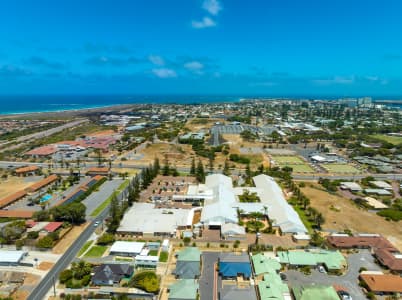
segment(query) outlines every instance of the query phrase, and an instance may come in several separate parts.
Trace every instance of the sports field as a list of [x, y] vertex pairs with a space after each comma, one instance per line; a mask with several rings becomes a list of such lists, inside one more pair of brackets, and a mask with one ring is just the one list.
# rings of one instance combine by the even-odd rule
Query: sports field
[[286, 164], [286, 166], [291, 167], [295, 173], [313, 173], [315, 172], [313, 168], [307, 164]]
[[347, 164], [322, 164], [321, 166], [331, 173], [360, 173], [360, 171], [351, 165]]
[[392, 144], [397, 145], [402, 143], [402, 137], [398, 136], [393, 136], [377, 134], [378, 135], [372, 135], [372, 137], [385, 141]]
[[272, 158], [277, 164], [281, 165], [298, 164], [305, 164], [305, 161], [304, 161], [300, 158], [297, 156], [273, 156]]

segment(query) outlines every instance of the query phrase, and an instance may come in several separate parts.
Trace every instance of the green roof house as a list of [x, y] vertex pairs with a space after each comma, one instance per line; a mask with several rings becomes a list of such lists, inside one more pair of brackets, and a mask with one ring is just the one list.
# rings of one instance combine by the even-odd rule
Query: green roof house
[[258, 289], [261, 300], [284, 300], [290, 298], [290, 293], [289, 289], [287, 285], [283, 283], [279, 275], [275, 273], [264, 274], [264, 280], [258, 283]]
[[295, 300], [314, 300], [318, 299], [323, 300], [339, 300], [339, 297], [337, 293], [333, 287], [331, 286], [313, 285], [315, 286], [305, 286], [293, 287], [292, 291], [295, 298]]
[[276, 273], [281, 269], [281, 265], [278, 261], [278, 260], [271, 258], [269, 258], [260, 253], [259, 253], [257, 254], [256, 254], [251, 257], [252, 259], [254, 270], [254, 274], [258, 276], [259, 275], [266, 273]]
[[196, 280], [190, 279], [182, 279], [169, 286], [169, 293], [168, 300], [196, 300], [198, 292], [199, 286]]

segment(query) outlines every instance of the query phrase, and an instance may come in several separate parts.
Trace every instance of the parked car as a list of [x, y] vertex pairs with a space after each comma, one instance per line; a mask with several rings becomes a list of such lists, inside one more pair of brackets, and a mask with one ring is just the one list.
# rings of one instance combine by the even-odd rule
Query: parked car
[[341, 290], [337, 292], [339, 293], [338, 294], [342, 300], [353, 300], [349, 293], [345, 291]]

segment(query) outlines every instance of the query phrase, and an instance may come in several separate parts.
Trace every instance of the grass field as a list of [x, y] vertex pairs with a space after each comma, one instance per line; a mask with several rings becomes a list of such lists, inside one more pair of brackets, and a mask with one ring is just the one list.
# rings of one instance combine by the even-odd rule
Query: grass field
[[273, 156], [272, 158], [276, 163], [280, 165], [297, 164], [305, 164], [305, 160], [304, 162], [300, 157], [296, 156]]
[[95, 245], [83, 256], [88, 257], [101, 257], [105, 252], [107, 248], [107, 246], [103, 246]]
[[77, 253], [77, 257], [79, 257], [92, 245], [93, 241], [87, 241], [84, 245], [80, 250], [78, 254]]
[[401, 143], [402, 143], [402, 137], [395, 136], [391, 136], [378, 134], [376, 135], [374, 135], [370, 136], [387, 142], [388, 142], [392, 144], [397, 145]]
[[286, 166], [291, 167], [295, 173], [314, 173], [315, 171], [312, 167], [307, 164], [286, 164]]
[[360, 173], [360, 171], [354, 167], [350, 165], [346, 164], [322, 164], [321, 166], [331, 173]]

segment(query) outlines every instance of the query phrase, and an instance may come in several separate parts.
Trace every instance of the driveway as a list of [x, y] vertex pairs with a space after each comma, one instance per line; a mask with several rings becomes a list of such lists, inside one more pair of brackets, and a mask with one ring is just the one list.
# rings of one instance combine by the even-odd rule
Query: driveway
[[215, 273], [215, 264], [218, 260], [219, 252], [202, 252], [202, 265], [201, 276], [199, 282], [200, 300], [214, 300], [214, 290], [215, 292], [214, 283], [216, 274]]
[[358, 283], [359, 268], [363, 267], [371, 271], [381, 271], [381, 268], [375, 264], [374, 259], [368, 250], [362, 250], [358, 253], [349, 255], [347, 259], [348, 263], [348, 269], [345, 275], [339, 276], [329, 275], [321, 273], [313, 269], [311, 275], [305, 275], [299, 271], [291, 270], [285, 272], [290, 287], [304, 285], [304, 284], [309, 285], [319, 284], [323, 285], [340, 286], [344, 287], [350, 294], [354, 300], [364, 300], [366, 298]]

